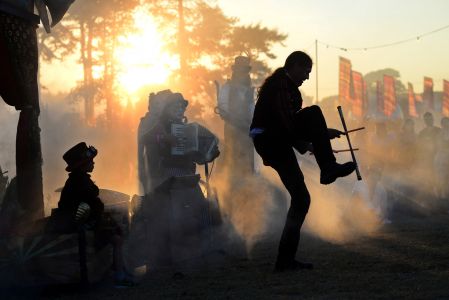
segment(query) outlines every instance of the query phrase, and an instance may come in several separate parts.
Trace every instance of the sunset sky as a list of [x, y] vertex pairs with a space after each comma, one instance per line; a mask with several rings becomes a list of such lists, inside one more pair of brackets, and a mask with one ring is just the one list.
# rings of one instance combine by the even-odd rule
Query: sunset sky
[[[289, 35], [285, 47], [275, 49], [278, 57], [272, 66], [282, 65], [285, 58], [292, 50], [300, 49], [305, 50], [315, 59], [314, 40], [348, 48], [369, 47], [407, 39], [449, 25], [449, 0], [443, 0], [374, 0], [261, 0], [255, 1], [223, 0], [218, 3], [227, 14], [239, 17], [243, 23], [261, 23], [267, 26], [276, 28]], [[319, 71], [319, 97], [338, 94], [338, 55], [351, 59], [353, 69], [364, 73], [388, 67], [396, 69], [400, 72], [402, 81], [414, 83], [416, 92], [422, 92], [423, 76], [434, 77], [435, 90], [442, 90], [442, 78], [449, 79], [449, 28], [415, 41], [381, 49], [362, 51], [343, 51], [319, 45], [318, 59]], [[315, 74], [313, 73], [309, 82], [304, 84], [303, 90], [309, 95], [315, 95]]]
[[[403, 83], [412, 82], [416, 92], [422, 92], [424, 75], [434, 78], [435, 90], [442, 90], [442, 79], [449, 79], [449, 28], [418, 40], [386, 48], [363, 51], [344, 51], [323, 45], [328, 44], [349, 48], [370, 47], [416, 37], [424, 33], [449, 25], [449, 0], [375, 0], [260, 0], [256, 1], [220, 0], [215, 2], [224, 10], [225, 14], [239, 18], [242, 24], [251, 24], [260, 23], [271, 28], [275, 28], [288, 35], [285, 47], [277, 46], [274, 51], [278, 58], [268, 63], [274, 68], [280, 66], [291, 51], [300, 49], [309, 53], [315, 61], [315, 40], [320, 40], [318, 55], [319, 85], [319, 98], [338, 94], [338, 57], [342, 56], [351, 60], [353, 69], [364, 73], [389, 67], [399, 70]], [[75, 58], [67, 58], [66, 62], [54, 64], [50, 66], [43, 64], [42, 69], [46, 74], [41, 82], [53, 92], [62, 92], [74, 86], [76, 80], [82, 77], [82, 67], [74, 65]], [[315, 67], [308, 82], [301, 88], [307, 95], [315, 96]], [[68, 74], [67, 69], [74, 70]], [[64, 79], [59, 75], [65, 73]], [[135, 55], [132, 51], [129, 55]]]

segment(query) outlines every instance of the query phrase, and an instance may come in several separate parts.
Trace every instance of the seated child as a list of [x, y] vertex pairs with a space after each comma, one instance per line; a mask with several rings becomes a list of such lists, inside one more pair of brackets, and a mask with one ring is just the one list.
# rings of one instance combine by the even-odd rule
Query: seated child
[[111, 217], [104, 212], [104, 205], [99, 197], [99, 189], [91, 179], [89, 174], [94, 170], [94, 158], [97, 154], [97, 150], [92, 146], [88, 146], [83, 141], [70, 149], [62, 156], [68, 165], [65, 170], [69, 172], [69, 176], [62, 190], [60, 200], [58, 204], [59, 213], [64, 216], [64, 222], [63, 227], [75, 231], [81, 226], [94, 230], [96, 246], [100, 247], [106, 244], [112, 244], [113, 248], [113, 268], [115, 272], [114, 277], [116, 287], [126, 287], [133, 286], [133, 282], [124, 267], [122, 247], [123, 243], [123, 235], [121, 229]]

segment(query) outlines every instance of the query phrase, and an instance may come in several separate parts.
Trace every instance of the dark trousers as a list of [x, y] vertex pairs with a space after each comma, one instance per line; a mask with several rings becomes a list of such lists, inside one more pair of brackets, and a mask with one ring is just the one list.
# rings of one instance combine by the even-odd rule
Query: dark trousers
[[304, 221], [310, 205], [310, 195], [305, 184], [303, 175], [296, 158], [293, 148], [295, 145], [294, 140], [298, 139], [312, 143], [314, 148], [314, 152], [317, 162], [321, 169], [326, 168], [330, 163], [335, 162], [335, 158], [333, 154], [327, 130], [327, 126], [321, 110], [318, 106], [313, 106], [302, 109], [297, 114], [295, 137], [293, 138], [291, 143], [279, 138], [279, 134], [268, 131], [256, 136], [254, 140], [255, 149], [261, 156], [265, 164], [270, 166], [277, 171], [282, 182], [288, 191], [291, 197], [291, 204], [288, 212], [286, 221], [280, 241], [277, 259], [279, 263], [288, 263], [294, 261], [300, 238], [300, 230]]
[[286, 220], [280, 241], [277, 260], [281, 263], [283, 262], [287, 263], [294, 260], [297, 250], [300, 238], [300, 230], [304, 221], [310, 205], [310, 195], [305, 184], [303, 175], [300, 169], [293, 150], [290, 150], [290, 153], [285, 156], [282, 162], [280, 162], [272, 166], [278, 173], [282, 182], [288, 191], [291, 197], [291, 203], [288, 211]]
[[296, 115], [295, 122], [295, 138], [301, 140], [312, 143], [316, 160], [321, 170], [325, 169], [330, 164], [336, 161], [335, 157], [333, 154], [326, 122], [322, 112], [319, 106], [313, 105], [314, 106], [307, 107], [299, 111]]

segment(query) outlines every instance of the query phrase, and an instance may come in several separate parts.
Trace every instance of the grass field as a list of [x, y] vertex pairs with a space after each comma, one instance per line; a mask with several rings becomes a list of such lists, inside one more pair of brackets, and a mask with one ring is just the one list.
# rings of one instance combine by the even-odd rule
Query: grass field
[[[273, 273], [273, 262], [276, 253], [278, 234], [263, 237], [254, 247], [249, 257], [225, 255], [220, 261], [199, 268], [184, 270], [165, 269], [149, 273], [142, 277], [138, 286], [130, 289], [114, 290], [108, 282], [92, 287], [89, 291], [81, 293], [74, 291], [46, 292], [46, 297], [69, 299], [155, 299], [449, 299], [449, 215], [441, 214], [428, 216], [403, 217], [399, 220], [385, 226], [372, 235], [358, 238], [349, 242], [338, 244], [329, 243], [307, 234], [303, 237], [298, 257], [305, 258], [315, 264], [315, 270], [297, 272]], [[183, 276], [174, 276], [175, 271], [181, 271]]]

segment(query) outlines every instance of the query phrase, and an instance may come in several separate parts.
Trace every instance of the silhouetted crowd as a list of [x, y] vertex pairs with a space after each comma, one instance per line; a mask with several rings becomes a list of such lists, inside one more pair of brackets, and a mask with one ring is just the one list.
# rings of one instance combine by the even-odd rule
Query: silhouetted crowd
[[[389, 223], [387, 217], [390, 209], [398, 204], [413, 206], [417, 209], [425, 209], [436, 212], [447, 212], [449, 205], [449, 187], [447, 183], [449, 178], [449, 117], [441, 117], [440, 127], [435, 125], [433, 113], [428, 112], [423, 115], [422, 120], [418, 119], [392, 120], [365, 120], [362, 125], [367, 129], [354, 134], [354, 144], [361, 146], [361, 150], [357, 155], [366, 186], [366, 196], [376, 209], [383, 212], [384, 220]], [[356, 183], [355, 190], [360, 192]]]

